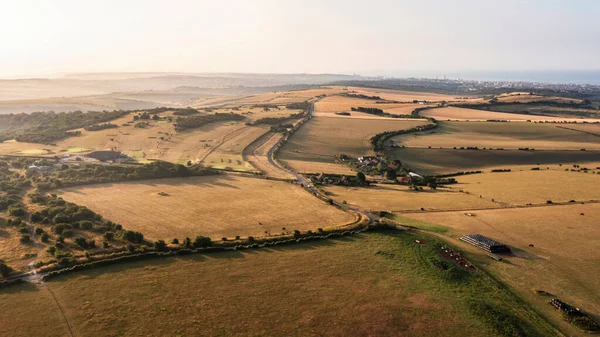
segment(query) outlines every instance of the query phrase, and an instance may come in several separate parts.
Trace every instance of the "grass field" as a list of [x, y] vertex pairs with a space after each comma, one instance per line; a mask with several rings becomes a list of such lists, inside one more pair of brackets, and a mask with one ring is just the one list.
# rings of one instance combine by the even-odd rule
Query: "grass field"
[[205, 166], [216, 167], [224, 166], [235, 170], [254, 171], [255, 169], [252, 165], [243, 158], [243, 150], [249, 145], [268, 131], [268, 128], [263, 126], [244, 127], [234, 134], [232, 134], [220, 144], [214, 144], [214, 148], [211, 153], [206, 156], [202, 162]]
[[327, 186], [325, 189], [330, 197], [340, 202], [345, 200], [350, 205], [365, 209], [377, 211], [383, 210], [390, 211], [416, 211], [422, 208], [425, 210], [449, 210], [467, 208], [492, 208], [499, 207], [499, 205], [486, 199], [481, 199], [477, 196], [460, 193], [456, 190], [443, 190], [416, 192], [409, 189], [408, 186], [380, 184], [372, 187], [366, 188], [335, 186]]
[[380, 132], [406, 129], [425, 124], [424, 120], [404, 120], [396, 121], [372, 119], [368, 120], [341, 118], [333, 118], [315, 117], [300, 128], [281, 149], [279, 153], [279, 159], [291, 166], [298, 171], [313, 172], [307, 170], [311, 164], [303, 164], [294, 166], [298, 161], [334, 164], [334, 156], [341, 154], [356, 156], [371, 154], [370, 137]]
[[[408, 147], [427, 147], [438, 148], [467, 147], [516, 149], [526, 147], [538, 150], [563, 150], [600, 149], [600, 137], [563, 128], [553, 124], [525, 123], [459, 122], [439, 122], [438, 128], [429, 131], [398, 136], [391, 138], [394, 143]], [[570, 125], [565, 127], [576, 127], [580, 125]], [[590, 124], [582, 124], [579, 126], [587, 126]]]
[[[559, 206], [547, 206], [516, 209], [507, 209], [476, 211], [472, 217], [465, 216], [463, 212], [449, 212], [410, 214], [401, 215], [435, 226], [443, 226], [449, 230], [442, 235], [450, 238], [457, 245], [472, 252], [473, 256], [479, 256], [478, 263], [515, 289], [529, 302], [534, 304], [539, 310], [555, 320], [568, 335], [586, 335], [563, 321], [557, 312], [547, 304], [548, 298], [535, 295], [531, 290], [532, 288], [544, 290], [590, 313], [596, 317], [600, 314], [600, 261], [597, 248], [600, 244], [600, 203]], [[468, 233], [479, 233], [512, 246], [516, 256], [505, 258], [505, 262], [497, 262], [488, 258], [483, 251], [458, 241], [459, 236]]]
[[[142, 232], [149, 238], [170, 240], [175, 237], [180, 238], [202, 235], [214, 238], [242, 236], [263, 236], [266, 231], [272, 234], [280, 234], [284, 227], [289, 231], [322, 228], [346, 224], [353, 221], [354, 217], [315, 198], [298, 186], [283, 182], [233, 176], [220, 175], [220, 176], [199, 177], [98, 185], [69, 188], [56, 192], [67, 200], [87, 207], [101, 214], [106, 218], [122, 224], [126, 228]], [[159, 192], [166, 192], [169, 196], [159, 196]]]
[[523, 113], [521, 112], [531, 113], [536, 115], [549, 116], [553, 116], [561, 118], [582, 118], [582, 116], [578, 116], [578, 114], [585, 114], [589, 116], [589, 118], [596, 118], [600, 117], [597, 110], [593, 109], [589, 109], [568, 107], [559, 107], [550, 105], [546, 105], [542, 103], [536, 104], [531, 103], [526, 105], [520, 104], [511, 104], [495, 105], [490, 109], [497, 112], [518, 113]]
[[468, 171], [478, 169], [492, 169], [500, 167], [511, 168], [511, 165], [534, 165], [561, 164], [570, 165], [579, 163], [598, 162], [600, 158], [600, 151], [542, 151], [496, 150], [468, 150], [413, 148], [395, 148], [385, 153], [391, 158], [401, 160], [403, 164], [422, 174], [433, 174], [452, 173], [460, 171]]
[[[224, 253], [144, 261], [114, 266], [63, 276], [49, 282], [48, 286], [55, 294], [76, 336], [181, 335], [307, 336], [423, 336], [456, 335], [467, 336], [498, 335], [516, 332], [529, 336], [548, 336], [554, 334], [553, 329], [534, 312], [484, 274], [473, 275], [453, 269], [449, 272], [440, 271], [430, 260], [437, 258], [434, 239], [418, 233], [365, 233], [354, 237], [253, 251]], [[31, 289], [21, 298], [22, 286], [14, 286], [9, 294], [0, 289], [0, 309], [7, 314], [0, 315], [0, 324], [13, 336], [29, 336], [33, 330], [29, 324], [32, 316], [44, 313], [45, 325], [36, 324], [39, 333], [50, 336], [64, 334], [64, 326], [54, 319], [57, 310], [43, 289]], [[3, 305], [16, 302], [24, 304], [14, 311]], [[426, 240], [426, 245], [414, 245], [414, 239]]]
[[26, 267], [30, 262], [34, 260], [36, 255], [39, 250], [33, 242], [29, 244], [21, 244], [19, 240], [21, 235], [15, 227], [8, 227], [3, 219], [0, 219], [0, 258], [14, 269], [20, 271], [26, 271], [30, 268]]
[[246, 161], [259, 171], [268, 176], [281, 179], [294, 179], [294, 176], [271, 164], [268, 157], [269, 151], [280, 141], [284, 134], [278, 133], [268, 132], [255, 141], [243, 150], [243, 155]]
[[548, 200], [555, 202], [567, 202], [571, 200], [583, 201], [594, 200], [600, 200], [600, 194], [597, 189], [591, 186], [600, 186], [600, 175], [590, 173], [563, 171], [565, 170], [553, 170], [527, 171], [477, 174], [457, 177], [459, 184], [453, 186], [454, 189], [461, 189], [486, 199], [493, 199], [497, 202], [509, 205], [523, 205], [529, 203], [537, 204], [544, 203]]
[[452, 120], [463, 121], [467, 120], [472, 121], [501, 120], [520, 121], [524, 122], [528, 120], [535, 121], [561, 121], [594, 122], [598, 119], [582, 118], [569, 118], [545, 116], [527, 115], [521, 114], [497, 112], [463, 108], [455, 107], [447, 107], [443, 108], [439, 108], [426, 110], [420, 113], [422, 116], [431, 117], [441, 120]]

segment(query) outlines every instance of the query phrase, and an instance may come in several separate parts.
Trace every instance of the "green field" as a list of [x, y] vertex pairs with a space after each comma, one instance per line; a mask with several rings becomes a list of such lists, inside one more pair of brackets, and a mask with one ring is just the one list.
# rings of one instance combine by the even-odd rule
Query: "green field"
[[[113, 266], [62, 276], [47, 283], [47, 287], [53, 292], [76, 336], [172, 335], [317, 336], [431, 336], [450, 335], [473, 336], [550, 336], [555, 334], [553, 328], [523, 302], [482, 272], [469, 273], [439, 256], [437, 239], [417, 233], [399, 232], [382, 232], [255, 251], [233, 252], [145, 261]], [[47, 294], [47, 289], [25, 284], [0, 291], [0, 325], [7, 336], [64, 336], [66, 331], [65, 322], [57, 318], [58, 307]], [[415, 239], [421, 240], [426, 244], [414, 244]]]

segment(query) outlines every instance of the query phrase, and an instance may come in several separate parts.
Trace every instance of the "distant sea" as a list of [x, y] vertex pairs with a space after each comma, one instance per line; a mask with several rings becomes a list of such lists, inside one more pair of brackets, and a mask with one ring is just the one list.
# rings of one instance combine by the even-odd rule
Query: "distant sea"
[[589, 84], [600, 85], [600, 70], [592, 70], [590, 71], [517, 71], [495, 72], [467, 72], [458, 74], [446, 75], [446, 78], [451, 79], [455, 79], [459, 76], [461, 79], [476, 80], [503, 81], [520, 81], [535, 82], [558, 83]]

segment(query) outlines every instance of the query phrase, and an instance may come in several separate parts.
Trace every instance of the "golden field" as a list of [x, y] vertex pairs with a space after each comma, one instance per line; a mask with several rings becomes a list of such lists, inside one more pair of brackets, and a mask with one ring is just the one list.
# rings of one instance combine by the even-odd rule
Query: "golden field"
[[248, 162], [242, 156], [244, 149], [258, 138], [268, 132], [268, 127], [264, 126], [248, 126], [241, 129], [237, 132], [224, 139], [222, 143], [213, 144], [211, 152], [200, 162], [206, 166], [221, 169], [227, 168], [235, 170], [246, 171], [253, 171], [256, 169]]
[[584, 122], [588, 122], [592, 123], [599, 120], [588, 118], [562, 117], [541, 116], [499, 112], [453, 107], [445, 107], [426, 110], [420, 113], [421, 116], [432, 117], [439, 120], [468, 121], [504, 120], [517, 122], [519, 121], [524, 122], [528, 120], [540, 122], [547, 121], [553, 122], [576, 121], [581, 123]]
[[[566, 129], [561, 126], [553, 124], [523, 123], [512, 122], [508, 123], [490, 122], [439, 122], [438, 129], [398, 136], [389, 139], [395, 144], [410, 147], [425, 147], [440, 148], [467, 147], [516, 149], [528, 147], [538, 150], [563, 150], [600, 149], [600, 139], [596, 136], [572, 130]], [[564, 126], [568, 128], [575, 128], [580, 124]], [[587, 126], [590, 124], [582, 124], [579, 126]]]
[[408, 186], [385, 184], [378, 184], [368, 188], [360, 187], [328, 186], [324, 188], [329, 196], [339, 202], [346, 201], [349, 205], [365, 209], [376, 211], [384, 210], [396, 212], [425, 210], [425, 211], [440, 210], [468, 209], [473, 208], [495, 208], [500, 206], [498, 204], [486, 199], [482, 199], [477, 196], [461, 193], [453, 189], [440, 189], [433, 191], [426, 188], [425, 191], [419, 192], [410, 190]]
[[[298, 186], [285, 182], [225, 175], [215, 176], [167, 179], [74, 187], [56, 191], [64, 199], [87, 207], [113, 221], [121, 224], [128, 229], [139, 231], [151, 239], [193, 238], [198, 235], [209, 236], [215, 239], [223, 237], [248, 236], [262, 236], [266, 233], [281, 234], [284, 227], [289, 231], [332, 227], [352, 222], [354, 217], [315, 198]], [[169, 195], [165, 196], [159, 195], [160, 191]]]
[[600, 175], [592, 171], [588, 173], [566, 171], [557, 169], [549, 170], [532, 171], [530, 170], [513, 172], [491, 173], [476, 174], [457, 177], [459, 184], [453, 185], [453, 189], [461, 189], [475, 195], [508, 205], [523, 205], [528, 203], [537, 204], [544, 203], [549, 200], [553, 202], [567, 202], [571, 200], [581, 201], [600, 200], [600, 192], [592, 186], [600, 186]]

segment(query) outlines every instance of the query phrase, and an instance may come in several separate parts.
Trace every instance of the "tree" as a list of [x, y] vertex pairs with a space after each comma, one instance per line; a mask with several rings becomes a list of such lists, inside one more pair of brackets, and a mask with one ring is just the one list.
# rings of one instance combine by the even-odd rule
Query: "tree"
[[385, 177], [386, 179], [396, 181], [396, 170], [394, 169], [388, 169], [385, 174]]
[[49, 238], [49, 235], [46, 233], [42, 233], [41, 236], [41, 241], [44, 242], [48, 242]]
[[190, 238], [188, 237], [187, 236], [184, 240], [184, 246], [187, 248], [191, 247], [192, 243]]
[[157, 251], [166, 251], [167, 249], [167, 245], [165, 241], [163, 240], [159, 240], [154, 242], [154, 249]]
[[179, 244], [179, 240], [176, 238], [174, 238], [171, 242], [171, 244]]
[[20, 206], [16, 205], [12, 205], [8, 207], [8, 211], [10, 215], [14, 216], [21, 217], [25, 215], [25, 210]]
[[356, 177], [358, 181], [360, 184], [364, 184], [366, 181], [366, 177], [364, 173], [362, 172], [358, 172], [356, 175]]
[[438, 186], [436, 182], [429, 182], [427, 185], [430, 189], [435, 190]]
[[208, 237], [201, 236], [197, 236], [195, 240], [194, 241], [194, 247], [198, 248], [202, 247], [206, 247], [211, 246], [212, 242], [212, 240]]
[[88, 248], [88, 244], [85, 238], [81, 237], [76, 237], [78, 238], [75, 238], [74, 242], [81, 247], [81, 248], [86, 249]]
[[13, 270], [10, 266], [7, 265], [4, 261], [0, 261], [0, 275], [2, 275], [4, 277], [8, 277]]
[[103, 236], [105, 240], [109, 241], [113, 240], [114, 236], [114, 233], [110, 231], [106, 232], [105, 232]]

